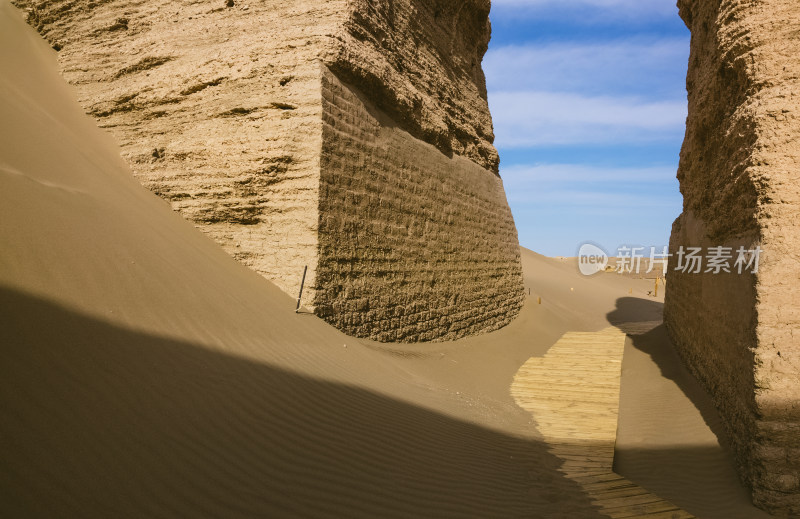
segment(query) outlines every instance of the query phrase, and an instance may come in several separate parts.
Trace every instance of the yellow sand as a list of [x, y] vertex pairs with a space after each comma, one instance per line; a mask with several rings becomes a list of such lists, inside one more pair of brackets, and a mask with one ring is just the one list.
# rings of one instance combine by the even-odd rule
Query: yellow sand
[[[0, 517], [47, 517], [365, 517], [601, 517], [582, 487], [559, 472], [562, 461], [548, 450], [530, 412], [517, 406], [510, 393], [513, 376], [529, 358], [543, 355], [566, 332], [602, 330], [612, 323], [659, 320], [660, 302], [646, 295], [650, 282], [605, 275], [584, 279], [570, 262], [547, 259], [523, 249], [524, 268], [531, 295], [521, 317], [502, 331], [457, 342], [420, 345], [379, 344], [348, 338], [311, 315], [294, 314], [294, 300], [234, 260], [132, 179], [113, 142], [80, 111], [72, 93], [56, 72], [55, 54], [8, 3], [0, 4], [0, 342]], [[725, 488], [744, 496], [722, 455], [703, 466]], [[667, 412], [694, 416], [693, 401], [672, 391]], [[622, 408], [622, 432], [639, 428], [640, 405]], [[681, 473], [659, 479], [658, 467], [651, 467], [655, 482], [677, 490]], [[690, 419], [687, 424], [714, 447], [704, 422]], [[692, 496], [693, 507], [714, 507], [715, 495]], [[697, 515], [679, 496], [671, 501]], [[649, 449], [647, 438], [636, 442], [636, 449]], [[629, 382], [622, 377], [623, 404]], [[657, 446], [669, 452], [668, 438]], [[647, 396], [660, 403], [658, 391]]]

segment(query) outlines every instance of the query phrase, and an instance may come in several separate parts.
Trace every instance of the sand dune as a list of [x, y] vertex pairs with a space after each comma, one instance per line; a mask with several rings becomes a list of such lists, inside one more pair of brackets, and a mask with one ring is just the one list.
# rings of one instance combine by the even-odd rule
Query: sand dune
[[484, 426], [502, 422], [507, 410], [490, 408], [479, 414], [458, 397], [412, 374], [399, 359], [361, 345], [313, 317], [293, 314], [294, 302], [261, 277], [243, 267], [132, 180], [113, 143], [81, 113], [55, 71], [54, 55], [13, 9], [3, 3], [0, 53], [4, 70], [0, 82], [2, 226], [2, 368], [1, 516], [8, 517], [410, 517], [522, 517], [545, 513], [554, 517], [593, 513], [574, 485], [556, 476], [556, 463], [522, 426], [528, 417], [517, 412], [517, 434]]
[[[572, 264], [523, 251], [526, 284], [532, 292], [520, 318], [498, 332], [454, 342], [417, 345], [381, 344], [349, 338], [312, 316], [294, 313], [294, 301], [261, 277], [242, 266], [132, 179], [115, 146], [79, 109], [72, 92], [57, 75], [53, 53], [9, 4], [0, 4], [0, 283], [0, 406], [0, 517], [602, 517], [581, 488], [558, 471], [562, 461], [548, 451], [530, 413], [515, 404], [509, 390], [514, 375], [529, 358], [543, 355], [567, 331], [597, 331], [616, 323], [659, 320], [660, 302], [647, 296], [651, 282], [605, 275], [582, 278]], [[641, 355], [622, 382], [623, 412], [620, 434], [655, 427], [642, 408], [667, 398], [674, 413], [695, 413], [693, 401], [673, 387], [652, 386], [643, 404], [629, 398], [653, 378], [664, 381], [670, 374], [642, 373], [658, 363]], [[647, 454], [627, 463], [643, 482], [669, 489], [686, 489], [649, 464], [656, 458]], [[742, 493], [730, 474], [716, 470], [727, 458], [714, 455], [704, 462], [720, 486]], [[715, 424], [712, 410], [685, 421], [710, 446], [715, 438], [705, 423]], [[655, 442], [647, 435], [625, 444], [649, 454], [654, 446], [669, 453], [674, 447], [668, 437]], [[691, 500], [667, 496], [680, 507], [713, 508], [715, 496], [694, 493]]]

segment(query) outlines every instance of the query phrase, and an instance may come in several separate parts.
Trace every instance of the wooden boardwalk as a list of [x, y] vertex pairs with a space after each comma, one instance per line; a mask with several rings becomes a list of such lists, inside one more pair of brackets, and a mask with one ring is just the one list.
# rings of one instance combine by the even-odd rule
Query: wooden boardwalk
[[550, 452], [564, 461], [560, 470], [565, 476], [579, 484], [602, 513], [612, 518], [687, 519], [693, 516], [664, 500], [616, 474], [612, 471], [619, 407], [621, 366], [626, 334], [613, 327], [599, 332], [566, 334], [542, 357], [530, 358], [516, 374], [511, 389], [512, 395], [519, 406], [531, 412]]

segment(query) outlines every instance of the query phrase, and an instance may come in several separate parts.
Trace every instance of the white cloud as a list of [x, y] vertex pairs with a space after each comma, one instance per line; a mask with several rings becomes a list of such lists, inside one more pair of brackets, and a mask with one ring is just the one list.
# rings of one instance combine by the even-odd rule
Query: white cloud
[[[550, 190], [531, 198], [509, 197], [509, 202], [513, 206], [523, 204], [538, 206], [538, 209], [547, 208], [556, 208], [562, 211], [568, 208], [579, 208], [596, 212], [602, 210], [607, 213], [617, 213], [627, 211], [631, 209], [659, 209], [669, 207], [681, 207], [670, 200], [662, 198], [656, 198], [633, 193], [621, 193], [601, 192], [584, 190], [565, 189], [561, 190]], [[558, 214], [554, 210], [553, 214]]]
[[492, 6], [499, 6], [528, 7], [535, 7], [551, 5], [586, 6], [605, 8], [633, 8], [638, 6], [642, 6], [648, 9], [665, 9], [667, 5], [670, 9], [675, 8], [675, 3], [671, 0], [492, 0]]
[[646, 184], [672, 182], [676, 180], [676, 168], [671, 166], [655, 166], [635, 168], [605, 167], [599, 167], [575, 164], [538, 164], [532, 165], [518, 164], [501, 168], [501, 175], [505, 182], [512, 182], [518, 186], [538, 187], [546, 183], [569, 183], [573, 184], [621, 182], [626, 183], [642, 183]]
[[538, 165], [519, 165], [501, 168], [500, 172], [509, 201], [513, 205], [533, 204], [537, 206], [630, 207], [676, 206], [676, 201], [680, 200], [675, 167], [666, 166], [635, 168], [598, 167], [566, 164], [542, 164]]
[[676, 16], [678, 11], [675, 0], [492, 0], [493, 13], [501, 12], [509, 14], [515, 13], [519, 14], [540, 12], [546, 10], [579, 10], [592, 9], [598, 11], [608, 11], [617, 18], [636, 17], [653, 17]]
[[634, 98], [607, 96], [584, 96], [579, 94], [531, 91], [527, 92], [490, 92], [489, 101], [494, 123], [496, 138], [495, 144], [501, 148], [516, 148], [578, 144], [628, 143], [651, 142], [666, 139], [680, 139], [683, 132], [687, 108], [685, 101], [661, 101], [649, 102]]
[[515, 45], [493, 48], [485, 56], [483, 64], [489, 90], [517, 91], [521, 90], [574, 91], [598, 93], [604, 91], [642, 95], [649, 97], [668, 95], [673, 98], [685, 95], [685, 71], [687, 67], [689, 47], [688, 38], [675, 38], [644, 41], [639, 38], [617, 41], [593, 43], [577, 43], [573, 42]]
[[[689, 36], [678, 16], [675, 0], [493, 0], [491, 17], [497, 32], [483, 63], [498, 148], [520, 164], [508, 167], [501, 163], [501, 175], [523, 244], [549, 254], [573, 254], [580, 242], [589, 239], [612, 246], [622, 243], [664, 244], [672, 221], [681, 211], [681, 198], [676, 177], [677, 165], [657, 166], [659, 159], [671, 155], [683, 137], [686, 113], [685, 75], [688, 59]], [[537, 156], [565, 162], [601, 161], [601, 165], [533, 164]], [[652, 161], [643, 150], [654, 150]], [[639, 164], [635, 167], [613, 166], [617, 164]]]
[[508, 199], [517, 224], [521, 243], [540, 252], [553, 255], [573, 255], [580, 243], [590, 240], [612, 247], [625, 243], [638, 243], [648, 246], [658, 246], [667, 243], [670, 225], [681, 210], [681, 198], [676, 177], [677, 166], [623, 167], [603, 167], [573, 164], [538, 164], [530, 165], [501, 166], [500, 172]]

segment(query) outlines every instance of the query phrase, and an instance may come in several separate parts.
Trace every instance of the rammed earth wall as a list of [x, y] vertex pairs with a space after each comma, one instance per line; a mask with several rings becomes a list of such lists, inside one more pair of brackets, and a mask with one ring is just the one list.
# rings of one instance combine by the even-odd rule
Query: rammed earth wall
[[666, 291], [665, 320], [675, 345], [689, 367], [711, 393], [726, 424], [742, 479], [752, 488], [755, 504], [779, 515], [800, 517], [800, 306], [797, 284], [800, 279], [800, 124], [800, 7], [796, 0], [680, 0], [680, 13], [693, 34], [688, 76], [689, 115], [678, 175], [684, 197], [684, 212], [674, 224], [670, 247], [674, 255], [681, 246], [763, 249], [757, 274], [687, 274], [674, 271], [677, 258], [673, 256]]
[[304, 267], [309, 266], [303, 304], [349, 334], [381, 340], [413, 341], [450, 339], [499, 328], [514, 318], [522, 305], [522, 279], [516, 232], [500, 179], [481, 61], [490, 37], [488, 0], [302, 1], [214, 2], [50, 0], [37, 3], [19, 0], [18, 5], [29, 10], [29, 19], [58, 49], [64, 76], [76, 87], [81, 104], [115, 135], [136, 177], [240, 260], [296, 297]]

